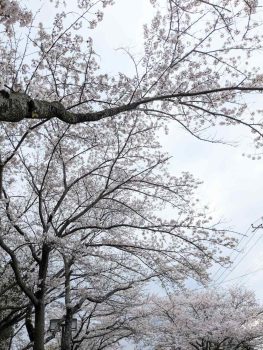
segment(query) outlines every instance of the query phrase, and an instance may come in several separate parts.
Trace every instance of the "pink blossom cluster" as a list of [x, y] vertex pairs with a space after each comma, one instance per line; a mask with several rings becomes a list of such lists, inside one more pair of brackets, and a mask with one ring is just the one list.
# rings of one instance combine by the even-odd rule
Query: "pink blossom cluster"
[[4, 26], [6, 31], [9, 36], [13, 33], [13, 29], [12, 27], [15, 23], [19, 23], [19, 25], [23, 27], [29, 25], [32, 19], [32, 12], [29, 10], [21, 8], [21, 7], [17, 1], [13, 0], [12, 1], [8, 0], [1, 0], [0, 5], [0, 23]]

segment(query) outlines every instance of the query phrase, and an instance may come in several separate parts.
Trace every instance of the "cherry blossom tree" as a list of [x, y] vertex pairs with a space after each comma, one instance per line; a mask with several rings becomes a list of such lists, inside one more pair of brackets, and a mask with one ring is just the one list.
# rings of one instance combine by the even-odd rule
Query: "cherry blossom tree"
[[149, 342], [155, 349], [187, 349], [191, 350], [242, 349], [258, 349], [263, 342], [262, 335], [263, 320], [262, 319], [262, 307], [256, 300], [253, 292], [239, 288], [227, 290], [206, 290], [199, 292], [189, 291], [180, 295], [174, 295], [165, 299], [158, 298], [153, 301], [153, 315], [151, 323]]
[[[109, 298], [104, 302], [99, 303], [86, 300], [82, 308], [77, 314], [78, 326], [76, 331], [72, 332], [72, 349], [76, 350], [89, 349], [97, 350], [122, 348], [122, 341], [125, 339], [137, 341], [142, 338], [145, 332], [145, 320], [148, 316], [149, 311], [147, 307], [147, 299], [138, 288], [133, 288], [113, 296]], [[48, 345], [48, 349], [55, 349], [59, 347], [61, 334], [60, 332], [56, 337], [51, 340]], [[61, 307], [58, 302], [57, 308], [58, 314], [63, 315]]]
[[[181, 286], [187, 277], [203, 282], [207, 277], [207, 269], [213, 261], [223, 264], [229, 261], [221, 255], [221, 247], [233, 248], [235, 240], [214, 224], [211, 217], [198, 204], [193, 193], [199, 183], [189, 172], [174, 176], [167, 172], [168, 155], [164, 154], [158, 141], [158, 136], [171, 120], [199, 139], [214, 142], [206, 131], [220, 124], [228, 126], [240, 124], [251, 130], [257, 147], [262, 147], [262, 126], [260, 109], [254, 116], [253, 106], [248, 109], [249, 96], [263, 90], [261, 71], [250, 64], [252, 54], [261, 50], [260, 21], [260, 7], [256, 1], [236, 1], [234, 7], [231, 0], [216, 3], [202, 0], [173, 1], [150, 1], [157, 11], [151, 24], [144, 27], [144, 54], [139, 60], [128, 51], [135, 73], [120, 72], [117, 76], [111, 76], [101, 68], [92, 40], [92, 30], [103, 18], [103, 11], [106, 6], [113, 5], [113, 1], [77, 0], [73, 11], [69, 11], [61, 1], [56, 1], [54, 15], [49, 24], [38, 23], [37, 16], [29, 8], [25, 9], [16, 1], [0, 1], [1, 49], [0, 136], [0, 169], [1, 227], [0, 246], [8, 266], [25, 301], [26, 309], [25, 323], [28, 338], [23, 346], [27, 349], [42, 350], [52, 337], [46, 334], [47, 324], [46, 314], [59, 302], [61, 306], [61, 323], [65, 323], [62, 350], [70, 350], [72, 341], [71, 322], [73, 317], [89, 309], [91, 304], [101, 305], [101, 309], [113, 299], [153, 279]], [[21, 36], [15, 35], [19, 27]]]
[[21, 294], [13, 275], [11, 268], [7, 263], [6, 267], [2, 261], [1, 268], [0, 298], [0, 347], [4, 349], [9, 349], [9, 344], [11, 343], [13, 335], [15, 334], [15, 328], [21, 321], [26, 319], [27, 314], [29, 305], [27, 300]]
[[[2, 156], [4, 164], [2, 191], [2, 234], [0, 246], [8, 257], [18, 285], [33, 307], [35, 320], [32, 324], [34, 329], [29, 335], [35, 349], [40, 349], [45, 341], [45, 307], [64, 297], [65, 345], [64, 349], [68, 349], [71, 339], [71, 319], [89, 302], [100, 304], [115, 295], [154, 278], [164, 283], [169, 281], [180, 285], [187, 276], [203, 282], [207, 277], [206, 269], [214, 261], [224, 264], [227, 260], [220, 253], [220, 247], [233, 247], [235, 243], [233, 238], [215, 226], [204, 210], [197, 205], [193, 194], [198, 182], [187, 172], [178, 177], [169, 175], [166, 170], [167, 156], [161, 152], [160, 146], [153, 135], [159, 129], [158, 122], [146, 127], [138, 115], [127, 115], [125, 122], [104, 120], [105, 126], [99, 131], [95, 125], [72, 126], [53, 120], [34, 124], [30, 133], [27, 125], [23, 123], [24, 133], [22, 137], [16, 135], [17, 129], [2, 123], [3, 140], [2, 145]], [[172, 217], [163, 214], [168, 208], [172, 209]]]
[[[75, 1], [82, 12], [74, 17], [57, 1], [58, 10], [55, 16], [52, 29], [46, 29], [42, 22], [38, 26], [38, 30], [25, 31], [25, 40], [19, 43], [13, 33], [11, 24], [27, 25], [33, 15], [20, 8], [17, 1], [1, 1], [2, 23], [8, 35], [2, 41], [1, 65], [2, 85], [6, 91], [0, 98], [0, 117], [2, 121], [17, 122], [24, 119], [48, 119], [56, 117], [68, 123], [93, 122], [123, 114], [128, 111], [138, 111], [147, 119], [173, 119], [197, 137], [202, 138], [204, 129], [219, 124], [232, 125], [241, 124], [246, 126], [260, 138], [262, 130], [260, 111], [248, 113], [246, 103], [242, 97], [250, 92], [262, 92], [262, 75], [259, 68], [253, 68], [251, 56], [261, 49], [260, 18], [260, 6], [256, 0], [238, 1], [232, 7], [232, 1], [216, 2], [190, 0], [183, 2], [171, 0], [151, 1], [157, 11], [152, 23], [144, 28], [145, 45], [144, 54], [138, 61], [128, 52], [136, 73], [130, 76], [121, 71], [118, 77], [111, 76], [99, 69], [98, 59], [94, 50], [92, 38], [83, 36], [82, 26], [91, 31], [103, 18], [102, 6], [112, 5], [112, 1]], [[69, 25], [65, 18], [70, 16], [72, 20]], [[167, 3], [167, 13], [162, 7]], [[9, 16], [12, 11], [15, 15]]]

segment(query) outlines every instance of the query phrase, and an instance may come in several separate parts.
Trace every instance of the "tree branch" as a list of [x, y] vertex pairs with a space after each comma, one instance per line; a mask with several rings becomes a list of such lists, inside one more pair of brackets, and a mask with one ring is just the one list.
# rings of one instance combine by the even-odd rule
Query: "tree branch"
[[13, 122], [17, 122], [26, 119], [47, 119], [57, 118], [67, 123], [72, 124], [87, 122], [98, 121], [105, 118], [117, 115], [123, 112], [134, 110], [141, 105], [173, 98], [175, 99], [182, 98], [226, 92], [234, 91], [235, 92], [250, 92], [254, 91], [259, 92], [263, 91], [263, 87], [248, 87], [234, 86], [232, 87], [225, 87], [198, 91], [186, 92], [181, 92], [170, 94], [158, 95], [141, 99], [134, 102], [115, 107], [105, 109], [100, 111], [83, 113], [71, 112], [63, 106], [63, 104], [57, 101], [52, 102], [44, 100], [31, 99], [30, 96], [23, 93], [11, 93], [7, 96], [6, 94], [0, 94], [0, 121]]

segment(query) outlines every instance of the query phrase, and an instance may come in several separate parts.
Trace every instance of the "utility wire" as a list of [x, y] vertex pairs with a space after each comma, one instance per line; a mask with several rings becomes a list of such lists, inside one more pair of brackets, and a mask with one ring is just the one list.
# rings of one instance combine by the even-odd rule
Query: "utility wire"
[[[226, 271], [229, 267], [220, 266], [217, 271], [216, 271], [214, 275], [214, 279], [216, 278], [216, 279], [216, 281], [220, 279], [220, 278]], [[247, 234], [251, 228], [251, 226], [249, 226], [249, 227], [245, 233], [239, 241], [237, 246], [236, 249], [238, 249], [238, 248], [242, 242], [245, 238], [245, 237], [248, 238]], [[244, 249], [240, 249], [240, 250], [235, 258], [234, 256], [233, 262], [235, 261], [237, 257], [243, 250]], [[231, 260], [231, 257], [237, 252], [233, 250], [229, 257]], [[221, 272], [219, 271], [223, 270], [217, 278], [216, 277], [219, 272]], [[247, 245], [246, 243], [245, 245]]]
[[[261, 220], [261, 218], [257, 220], [250, 226], [249, 227], [246, 232], [241, 239], [238, 244], [239, 246], [245, 237], [248, 237], [248, 239], [243, 246], [243, 247], [234, 258], [232, 261], [232, 266], [236, 260], [237, 262], [237, 260], [241, 254], [244, 254], [244, 248], [251, 242], [254, 237], [256, 233], [257, 229], [254, 228], [254, 230], [251, 236], [249, 238], [247, 235], [250, 229], [253, 228], [256, 223]], [[250, 248], [246, 253], [230, 271], [229, 270], [231, 267], [227, 267], [223, 269], [225, 270], [216, 278], [215, 282], [219, 281], [222, 276], [224, 276], [222, 280], [223, 281], [232, 273], [241, 262], [248, 254], [258, 242], [262, 237], [261, 235], [256, 241]], [[220, 269], [219, 267], [219, 270], [217, 270], [214, 276], [215, 277]], [[231, 259], [231, 256], [233, 253], [230, 256]], [[228, 273], [227, 273], [228, 271], [230, 272]], [[223, 275], [226, 274], [225, 276]]]
[[[208, 288], [215, 287], [231, 281], [239, 279], [258, 272], [261, 271], [263, 271], [263, 267], [262, 267], [258, 269], [238, 276], [227, 280], [221, 281], [222, 282], [212, 284], [208, 286]], [[196, 291], [205, 289], [207, 287], [199, 287], [201, 288], [196, 288], [191, 291]]]
[[224, 278], [223, 278], [221, 282], [225, 282], [223, 281], [237, 268], [244, 259], [251, 251], [263, 237], [263, 236], [260, 236], [255, 242], [247, 251], [241, 258], [238, 262], [233, 268], [233, 269], [230, 270], [228, 274], [226, 274]]

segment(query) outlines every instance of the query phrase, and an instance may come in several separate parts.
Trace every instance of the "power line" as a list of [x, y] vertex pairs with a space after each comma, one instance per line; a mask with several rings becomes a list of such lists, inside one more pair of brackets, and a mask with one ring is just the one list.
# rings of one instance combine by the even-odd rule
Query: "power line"
[[263, 268], [259, 268], [259, 269], [252, 271], [242, 275], [237, 276], [237, 277], [226, 280], [220, 282], [219, 284], [227, 283], [227, 282], [235, 280], [240, 278], [245, 277], [247, 276], [263, 270]]
[[263, 236], [260, 236], [255, 242], [248, 250], [241, 258], [235, 266], [230, 271], [222, 280], [221, 282], [225, 282], [223, 281], [237, 268], [244, 259], [249, 253], [256, 245], [263, 237]]
[[[223, 270], [221, 274], [217, 277], [216, 281], [220, 279], [220, 278], [226, 271], [229, 267], [226, 267], [220, 266], [217, 271], [216, 271], [214, 275], [214, 280], [216, 276], [220, 271], [221, 270]], [[244, 239], [246, 236], [248, 239], [247, 233], [248, 235], [248, 233], [251, 228], [251, 226], [249, 226], [247, 230], [240, 240], [239, 240], [238, 244], [236, 248], [238, 248], [238, 247]], [[237, 257], [242, 251], [242, 250], [241, 248], [237, 255], [234, 259], [233, 262], [235, 261]], [[229, 257], [231, 260], [231, 258], [235, 252], [233, 250]]]
[[[231, 281], [239, 279], [258, 272], [261, 271], [263, 271], [263, 267], [262, 267], [258, 269], [247, 273], [245, 274], [240, 275], [236, 277], [216, 283], [209, 285], [208, 288], [215, 287]], [[206, 288], [207, 287], [202, 287], [194, 289], [192, 291], [202, 290]]]
[[[243, 247], [234, 258], [232, 261], [232, 264], [239, 258], [240, 254], [244, 254], [244, 249], [251, 241], [254, 237], [256, 233], [257, 230], [255, 228], [251, 236], [249, 238], [247, 235], [249, 231], [258, 221], [263, 220], [261, 219], [262, 218], [258, 219], [250, 226], [249, 227], [246, 232], [241, 239], [238, 244], [239, 246], [245, 237], [248, 237], [248, 239], [243, 246]], [[223, 272], [219, 275], [215, 281], [215, 282], [219, 281], [221, 277], [225, 274], [227, 275], [224, 277], [223, 277], [222, 281], [230, 275], [236, 268], [241, 262], [248, 254], [258, 242], [262, 237], [261, 235], [256, 241], [250, 248], [246, 253], [230, 271], [228, 274], [227, 271], [232, 267], [226, 267]], [[215, 277], [220, 269], [219, 267], [219, 270], [217, 270], [214, 276]], [[231, 259], [231, 256], [233, 253], [230, 256]]]

